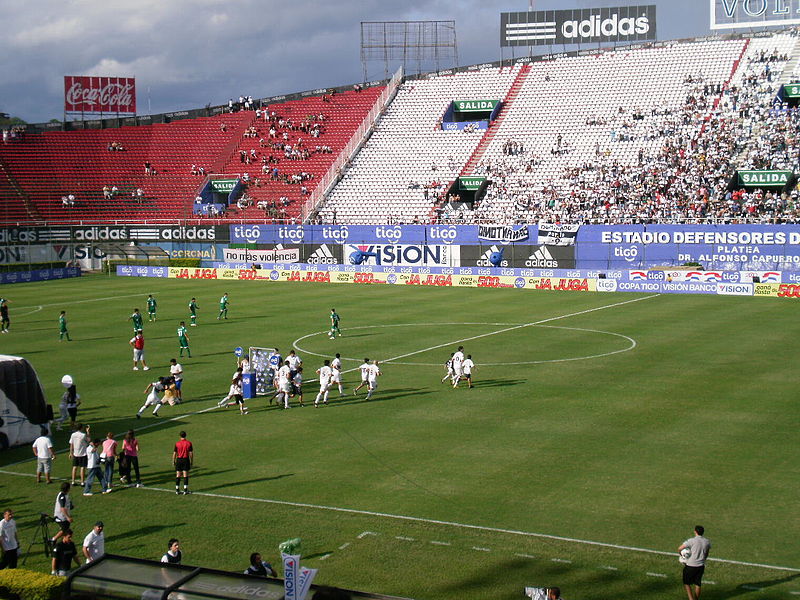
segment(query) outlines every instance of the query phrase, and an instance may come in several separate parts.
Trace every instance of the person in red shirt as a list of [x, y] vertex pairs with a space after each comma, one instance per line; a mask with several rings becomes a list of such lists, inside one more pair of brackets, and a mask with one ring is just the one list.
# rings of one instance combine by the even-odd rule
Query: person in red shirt
[[144, 371], [150, 370], [146, 364], [144, 352], [144, 339], [140, 330], [129, 342], [130, 345], [133, 349], [133, 370], [138, 371], [139, 369], [136, 363], [141, 362]]
[[[173, 461], [176, 471], [176, 478], [175, 483], [177, 495], [184, 494], [190, 494], [189, 487], [189, 471], [193, 462], [193, 447], [191, 442], [186, 439], [186, 431], [180, 431], [180, 440], [175, 444], [173, 454]], [[183, 492], [180, 491], [180, 480], [182, 476], [184, 480]]]

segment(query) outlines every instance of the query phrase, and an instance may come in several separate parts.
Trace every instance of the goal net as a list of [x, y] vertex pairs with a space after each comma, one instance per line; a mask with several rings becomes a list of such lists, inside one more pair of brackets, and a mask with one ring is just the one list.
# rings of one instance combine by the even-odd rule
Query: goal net
[[275, 373], [280, 365], [280, 357], [274, 348], [254, 347], [250, 347], [249, 352], [250, 368], [255, 377], [255, 389], [256, 395], [266, 395], [272, 392], [272, 383]]

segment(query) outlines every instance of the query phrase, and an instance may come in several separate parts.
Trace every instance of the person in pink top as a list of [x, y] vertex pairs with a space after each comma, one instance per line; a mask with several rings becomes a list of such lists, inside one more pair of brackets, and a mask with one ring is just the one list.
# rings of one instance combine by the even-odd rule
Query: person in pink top
[[114, 471], [114, 467], [117, 450], [117, 442], [115, 441], [113, 432], [108, 432], [105, 440], [103, 441], [101, 459], [105, 461], [105, 477], [107, 484], [107, 489], [102, 493], [111, 493], [112, 485]]
[[123, 452], [127, 461], [127, 477], [125, 483], [131, 483], [130, 478], [132, 468], [135, 471], [136, 479], [136, 487], [141, 487], [140, 473], [138, 460], [139, 444], [135, 434], [134, 430], [129, 430], [125, 435], [123, 442]]

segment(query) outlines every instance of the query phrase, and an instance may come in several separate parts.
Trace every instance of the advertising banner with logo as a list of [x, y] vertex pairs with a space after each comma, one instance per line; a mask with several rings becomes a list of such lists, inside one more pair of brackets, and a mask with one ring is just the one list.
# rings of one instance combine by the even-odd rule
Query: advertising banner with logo
[[183, 225], [97, 226], [87, 225], [85, 226], [23, 227], [9, 227], [0, 229], [0, 243], [10, 244], [71, 242], [75, 243], [100, 241], [104, 242], [109, 241], [172, 242], [225, 242], [229, 240], [229, 226]]
[[44, 269], [40, 269], [28, 271], [24, 271], [4, 272], [0, 273], [0, 284], [25, 283], [77, 277], [80, 277], [82, 273], [80, 267], [64, 267], [66, 268]]
[[262, 250], [255, 250], [243, 248], [234, 249], [228, 248], [224, 248], [224, 260], [228, 262], [257, 263], [261, 263], [265, 262], [272, 263], [278, 262], [285, 263], [296, 263], [300, 261], [301, 257], [301, 251], [299, 247], [289, 248], [282, 248], [277, 248]]
[[575, 255], [573, 247], [553, 246], [540, 246], [515, 244], [511, 245], [493, 244], [492, 245], [470, 246], [461, 246], [461, 266], [496, 267], [554, 269], [571, 269], [575, 267]]
[[718, 226], [686, 225], [622, 225], [618, 226], [586, 225], [579, 228], [575, 249], [577, 267], [583, 269], [643, 269], [660, 266], [678, 266], [688, 263], [699, 263], [705, 270], [724, 271], [800, 271], [800, 225], [722, 225]]
[[631, 6], [501, 13], [500, 17], [501, 47], [522, 46], [603, 43], [627, 43], [656, 39], [656, 5], [633, 5]]
[[537, 239], [538, 229], [536, 225], [508, 226], [448, 225], [379, 225], [375, 226], [363, 225], [255, 225], [230, 225], [230, 241], [234, 243], [289, 244], [432, 244], [474, 245], [484, 242], [507, 244], [525, 242]]
[[771, 26], [782, 27], [794, 24], [800, 24], [800, 14], [796, 9], [796, 3], [785, 0], [710, 0], [710, 26], [711, 30], [726, 29], [767, 27]]
[[65, 112], [128, 114], [136, 114], [136, 97], [135, 78], [118, 77], [64, 76]]
[[355, 245], [349, 244], [344, 247], [345, 262], [354, 265], [387, 265], [410, 266], [460, 266], [460, 247], [443, 245], [377, 244], [363, 244]]

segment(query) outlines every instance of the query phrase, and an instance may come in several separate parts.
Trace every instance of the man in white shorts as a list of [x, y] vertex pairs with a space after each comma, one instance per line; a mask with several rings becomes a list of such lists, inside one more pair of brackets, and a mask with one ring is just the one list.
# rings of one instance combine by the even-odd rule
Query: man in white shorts
[[141, 414], [150, 406], [160, 406], [161, 400], [158, 395], [160, 393], [164, 391], [163, 377], [158, 379], [160, 380], [150, 383], [144, 391], [147, 396], [144, 404], [139, 409], [136, 414], [136, 418], [141, 418]]
[[314, 406], [317, 408], [321, 399], [326, 406], [328, 402], [328, 395], [333, 371], [330, 365], [330, 360], [325, 359], [322, 367], [316, 371], [319, 376], [320, 390], [315, 399]]
[[55, 458], [55, 454], [53, 450], [53, 445], [47, 434], [46, 429], [42, 429], [41, 434], [32, 444], [33, 453], [37, 459], [36, 480], [38, 484], [41, 480], [41, 474], [44, 473], [47, 484], [52, 483], [51, 474], [51, 470], [52, 462]]
[[472, 369], [474, 368], [474, 363], [471, 358], [471, 355], [467, 355], [465, 360], [462, 362], [463, 374], [460, 378], [456, 379], [453, 385], [454, 388], [458, 386], [461, 379], [465, 379], [468, 384], [468, 389], [473, 387], [471, 376]]
[[378, 388], [377, 379], [378, 376], [382, 375], [378, 365], [379, 364], [376, 359], [373, 364], [369, 365], [368, 372], [368, 384], [369, 386], [367, 395], [365, 400], [370, 400], [374, 391]]
[[332, 360], [330, 365], [332, 370], [331, 387], [335, 384], [337, 385], [340, 397], [345, 396], [343, 386], [341, 379], [341, 375], [342, 363], [340, 357], [340, 353], [336, 353], [334, 359]]
[[368, 378], [370, 366], [369, 358], [364, 358], [364, 362], [362, 364], [359, 368], [361, 376], [361, 382], [354, 390], [354, 395], [357, 395], [358, 391], [363, 387], [368, 385]]
[[170, 359], [170, 373], [175, 381], [175, 385], [176, 389], [177, 397], [182, 400], [182, 392], [183, 368], [181, 364], [177, 362], [175, 358]]
[[291, 392], [291, 368], [287, 359], [279, 369], [278, 369], [276, 377], [278, 382], [278, 395], [277, 393], [278, 404], [280, 407], [282, 401], [284, 410], [290, 408], [289, 403], [289, 399]]
[[455, 384], [463, 375], [463, 361], [465, 360], [463, 352], [463, 346], [459, 346], [457, 350], [453, 355], [452, 359], [453, 373], [452, 383]]

